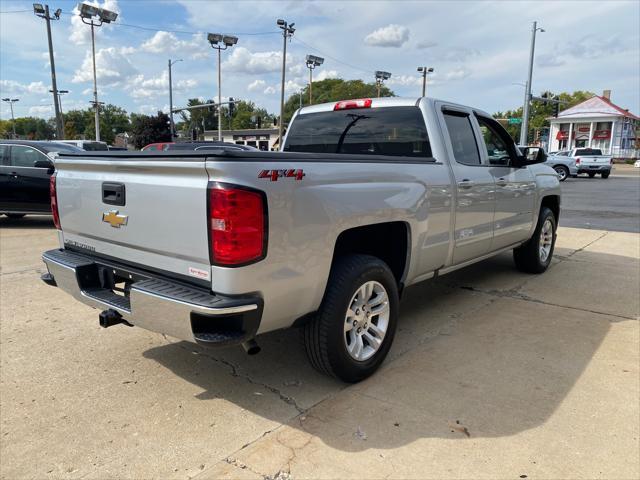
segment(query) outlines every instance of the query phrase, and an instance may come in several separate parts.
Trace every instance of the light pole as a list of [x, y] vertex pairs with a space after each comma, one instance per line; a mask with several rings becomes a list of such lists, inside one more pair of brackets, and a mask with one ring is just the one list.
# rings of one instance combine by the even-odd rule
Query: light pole
[[312, 105], [312, 71], [318, 66], [322, 65], [324, 61], [324, 58], [313, 55], [306, 55], [306, 65], [309, 70], [309, 104]]
[[93, 101], [95, 112], [95, 133], [96, 141], [100, 141], [99, 109], [100, 104], [98, 100], [96, 66], [95, 43], [95, 38], [94, 27], [99, 27], [104, 23], [110, 23], [116, 20], [118, 14], [114, 12], [83, 3], [79, 5], [79, 14], [83, 23], [91, 26], [92, 54], [93, 63], [94, 97]]
[[[222, 141], [221, 126], [222, 128], [221, 107], [221, 50], [225, 50], [230, 47], [236, 44], [238, 40], [238, 38], [234, 36], [225, 35], [214, 33], [209, 33], [207, 38], [212, 48], [216, 49], [218, 52], [217, 56], [218, 58], [218, 141]], [[223, 43], [224, 47], [220, 45], [221, 41]]]
[[288, 22], [282, 19], [277, 19], [277, 26], [283, 30], [283, 49], [282, 72], [281, 88], [280, 111], [278, 143], [280, 150], [282, 147], [283, 132], [284, 110], [285, 79], [286, 65], [286, 53], [287, 39], [291, 37], [295, 32], [294, 23], [289, 24]]
[[62, 95], [70, 92], [67, 90], [58, 90], [57, 92], [54, 90], [49, 90], [50, 93], [54, 93], [55, 91], [58, 101], [60, 118], [62, 126], [63, 136], [60, 138], [64, 138], [64, 121], [63, 110], [61, 100]]
[[12, 124], [13, 138], [16, 138], [15, 120], [14, 118], [13, 103], [20, 101], [18, 100], [20, 99], [3, 98], [2, 100], [9, 103], [11, 112]]
[[58, 139], [64, 138], [63, 128], [58, 99], [56, 92], [57, 92], [56, 78], [54, 58], [52, 42], [51, 28], [50, 24], [51, 20], [59, 20], [62, 10], [58, 9], [54, 12], [54, 16], [52, 17], [49, 12], [49, 6], [35, 3], [33, 5], [34, 14], [39, 17], [43, 18], [46, 22], [50, 63], [52, 83], [52, 90], [54, 93], [54, 106], [56, 122], [56, 134]]
[[178, 62], [182, 61], [182, 59], [174, 60], [168, 59], [168, 70], [169, 78], [168, 76], [169, 86], [169, 90], [170, 112], [170, 123], [171, 139], [173, 142], [175, 135], [175, 128], [173, 116], [173, 108], [172, 85], [172, 65]]
[[422, 73], [423, 80], [422, 85], [422, 97], [425, 97], [426, 93], [426, 80], [427, 74], [432, 73], [434, 72], [434, 68], [432, 67], [421, 66], [417, 68], [417, 71]]
[[375, 74], [375, 79], [377, 90], [377, 96], [379, 99], [381, 92], [381, 87], [384, 81], [389, 79], [391, 77], [391, 73], [383, 71], [376, 71]]
[[525, 88], [525, 95], [523, 109], [522, 127], [520, 134], [520, 145], [527, 145], [528, 129], [529, 111], [531, 98], [531, 91], [533, 67], [535, 46], [536, 34], [537, 31], [544, 32], [545, 30], [537, 26], [537, 22], [535, 20], [532, 24], [532, 33], [530, 49], [528, 76]]

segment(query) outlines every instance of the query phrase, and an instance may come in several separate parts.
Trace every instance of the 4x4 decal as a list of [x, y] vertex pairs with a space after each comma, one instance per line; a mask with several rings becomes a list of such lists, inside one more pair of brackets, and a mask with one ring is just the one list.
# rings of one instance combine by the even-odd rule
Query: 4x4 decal
[[259, 173], [258, 178], [268, 178], [272, 181], [276, 181], [280, 178], [295, 178], [296, 181], [302, 180], [305, 175], [304, 171], [301, 169], [284, 169], [280, 170], [263, 170]]

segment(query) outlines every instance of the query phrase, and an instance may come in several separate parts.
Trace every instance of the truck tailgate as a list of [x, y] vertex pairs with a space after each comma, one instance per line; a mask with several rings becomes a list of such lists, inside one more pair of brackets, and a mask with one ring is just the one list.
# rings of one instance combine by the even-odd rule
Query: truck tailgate
[[602, 166], [610, 164], [610, 157], [604, 156], [579, 156], [580, 160], [580, 164], [587, 167], [592, 166]]
[[[154, 269], [175, 273], [187, 278], [210, 282], [210, 269], [207, 227], [207, 175], [204, 158], [145, 158], [112, 160], [107, 157], [59, 157], [56, 161], [56, 185], [62, 235], [65, 246]], [[121, 192], [120, 200], [115, 199], [114, 192]]]

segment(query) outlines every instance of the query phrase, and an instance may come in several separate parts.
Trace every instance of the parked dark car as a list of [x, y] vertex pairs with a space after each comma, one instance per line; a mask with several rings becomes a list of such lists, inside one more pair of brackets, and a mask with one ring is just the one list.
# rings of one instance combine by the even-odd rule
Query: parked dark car
[[257, 151], [258, 150], [254, 147], [227, 142], [209, 141], [204, 141], [202, 142], [182, 142], [166, 144], [163, 151], [188, 150], [192, 151], [194, 150], [199, 151], [209, 149], [218, 149], [223, 148], [227, 150]]
[[54, 168], [50, 155], [59, 152], [84, 152], [79, 148], [68, 144], [45, 141], [9, 140], [0, 140], [0, 213], [12, 218], [20, 218], [27, 214], [50, 214], [49, 180]]

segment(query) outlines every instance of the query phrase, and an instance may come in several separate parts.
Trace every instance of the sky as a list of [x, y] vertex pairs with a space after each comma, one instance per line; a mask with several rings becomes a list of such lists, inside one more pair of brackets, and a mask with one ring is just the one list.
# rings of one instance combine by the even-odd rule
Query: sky
[[[286, 97], [299, 91], [309, 81], [304, 56], [311, 53], [326, 59], [314, 72], [314, 79], [335, 78], [373, 80], [375, 69], [393, 73], [387, 84], [398, 96], [419, 97], [422, 79], [415, 68], [422, 65], [435, 68], [428, 78], [427, 95], [477, 107], [492, 113], [522, 106], [533, 20], [546, 31], [537, 34], [532, 92], [588, 90], [600, 95], [604, 89], [612, 90], [611, 101], [640, 115], [640, 1], [424, 1], [192, 1], [109, 0], [88, 2], [119, 13], [116, 22], [96, 29], [96, 46], [99, 100], [121, 106], [129, 112], [152, 114], [159, 110], [168, 111], [168, 59], [182, 60], [173, 66], [174, 107], [184, 106], [189, 98], [215, 98], [217, 94], [217, 52], [206, 42], [206, 32], [238, 35], [237, 45], [222, 52], [222, 96], [251, 101], [275, 114], [279, 109], [283, 38], [275, 22], [279, 17], [295, 23], [296, 30], [287, 48]], [[31, 2], [0, 0], [0, 96], [21, 99], [14, 106], [16, 116], [54, 116], [45, 20], [34, 16]], [[53, 0], [49, 9], [63, 9], [60, 21], [51, 21], [58, 89], [71, 91], [61, 99], [63, 110], [88, 107], [92, 97], [90, 28], [78, 18], [75, 1]], [[10, 118], [9, 105], [2, 102], [0, 119]]]

